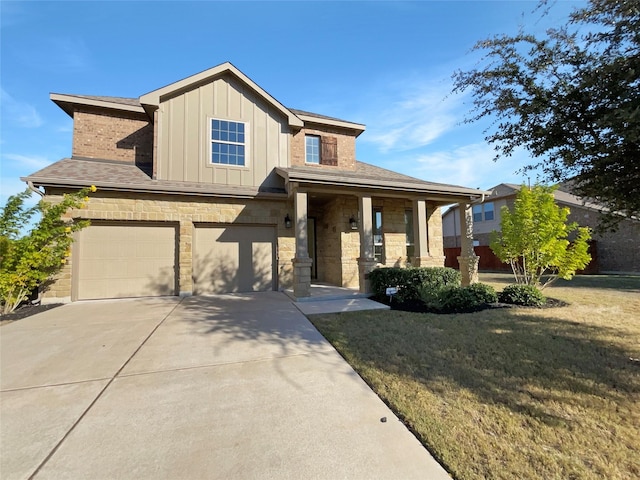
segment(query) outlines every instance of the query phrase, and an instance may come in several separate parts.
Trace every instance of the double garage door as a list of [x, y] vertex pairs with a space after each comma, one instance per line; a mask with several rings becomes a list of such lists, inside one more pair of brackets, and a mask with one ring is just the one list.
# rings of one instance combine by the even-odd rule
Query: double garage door
[[[124, 223], [95, 223], [81, 231], [74, 260], [74, 290], [76, 299], [91, 299], [170, 295], [179, 293], [177, 260], [178, 244], [177, 225], [128, 222]], [[224, 226], [208, 225], [195, 227], [192, 246], [194, 290], [195, 294], [261, 291], [274, 289], [274, 270], [276, 250], [275, 228], [268, 226], [248, 226], [240, 225]]]

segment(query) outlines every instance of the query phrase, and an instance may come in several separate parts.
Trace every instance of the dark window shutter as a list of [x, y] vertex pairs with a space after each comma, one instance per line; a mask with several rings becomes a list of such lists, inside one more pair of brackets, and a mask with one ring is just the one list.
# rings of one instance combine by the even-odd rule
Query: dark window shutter
[[337, 144], [337, 137], [331, 137], [321, 136], [321, 153], [320, 164], [325, 165], [336, 166], [338, 165]]

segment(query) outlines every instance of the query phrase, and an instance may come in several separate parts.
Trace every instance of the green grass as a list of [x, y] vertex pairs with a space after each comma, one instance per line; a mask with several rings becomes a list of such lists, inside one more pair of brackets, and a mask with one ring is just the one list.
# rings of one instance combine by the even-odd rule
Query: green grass
[[[611, 479], [640, 478], [640, 277], [578, 277], [574, 282], [561, 282], [544, 290], [545, 295], [569, 302], [569, 307], [543, 309], [494, 309], [470, 314], [442, 315], [389, 311], [373, 311], [311, 316], [311, 321], [372, 387], [408, 425], [425, 445], [456, 479], [504, 478]], [[508, 275], [486, 275], [480, 279], [500, 289], [511, 281]]]

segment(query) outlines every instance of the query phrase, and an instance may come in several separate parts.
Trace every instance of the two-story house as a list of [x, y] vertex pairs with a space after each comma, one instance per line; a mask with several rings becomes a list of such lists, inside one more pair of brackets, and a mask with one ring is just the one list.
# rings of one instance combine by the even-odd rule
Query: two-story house
[[312, 280], [367, 291], [367, 272], [380, 265], [444, 266], [441, 206], [457, 202], [467, 206], [485, 193], [471, 188], [427, 182], [356, 160], [356, 138], [365, 131], [365, 125], [285, 107], [229, 62], [135, 98], [51, 94], [51, 99], [73, 119], [73, 154], [23, 179], [53, 202], [65, 192], [94, 184], [98, 189], [84, 208], [70, 212], [70, 217], [91, 219], [91, 225], [76, 235], [70, 260], [44, 297], [48, 301], [293, 289], [295, 297], [308, 296]]
[[[571, 209], [567, 220], [593, 229], [591, 247], [592, 261], [585, 271], [592, 273], [625, 273], [636, 274], [640, 273], [640, 221], [634, 218], [628, 218], [621, 221], [616, 232], [606, 231], [602, 232], [595, 230], [598, 225], [605, 210], [601, 205], [585, 201], [573, 194], [563, 185], [553, 193], [557, 205]], [[478, 202], [472, 206], [472, 212], [474, 243], [481, 251], [480, 268], [491, 270], [502, 268], [499, 261], [487, 247], [490, 242], [491, 232], [501, 230], [501, 211], [503, 207], [513, 209], [516, 196], [522, 185], [502, 183], [493, 187], [491, 195], [485, 197], [483, 202]], [[454, 206], [443, 213], [443, 224], [444, 246], [449, 257], [447, 263], [455, 267], [456, 247], [460, 247], [461, 241], [459, 222], [460, 210], [459, 206]], [[503, 269], [509, 268], [504, 264]]]

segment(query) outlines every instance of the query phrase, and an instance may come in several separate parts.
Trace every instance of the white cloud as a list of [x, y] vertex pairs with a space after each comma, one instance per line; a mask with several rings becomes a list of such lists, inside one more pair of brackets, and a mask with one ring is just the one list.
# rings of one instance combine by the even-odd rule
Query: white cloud
[[[491, 146], [485, 143], [476, 143], [458, 147], [450, 150], [422, 154], [407, 159], [395, 161], [393, 166], [387, 167], [397, 169], [404, 173], [427, 181], [464, 186], [475, 188], [488, 189], [500, 183], [520, 183], [527, 180], [527, 176], [535, 176], [536, 172], [531, 172], [526, 175], [516, 172], [523, 166], [534, 161], [523, 151], [515, 153], [512, 157], [502, 158], [495, 162], [493, 160], [495, 153]], [[398, 168], [401, 163], [405, 168]]]
[[5, 119], [8, 123], [13, 123], [21, 127], [28, 128], [35, 128], [40, 127], [44, 122], [34, 107], [28, 103], [19, 101], [13, 98], [10, 94], [0, 87], [0, 101]]
[[23, 167], [31, 171], [39, 170], [53, 163], [45, 157], [35, 155], [31, 156], [16, 154], [3, 154], [2, 157], [9, 161], [15, 167]]
[[431, 143], [453, 128], [457, 123], [458, 116], [456, 112], [460, 107], [462, 100], [448, 95], [451, 88], [449, 84], [427, 80], [422, 82], [416, 81], [407, 82], [389, 93], [386, 100], [379, 98], [375, 102], [379, 109], [370, 112], [369, 117], [367, 134], [363, 141], [376, 144], [382, 152], [397, 151], [405, 151], [425, 146]]

